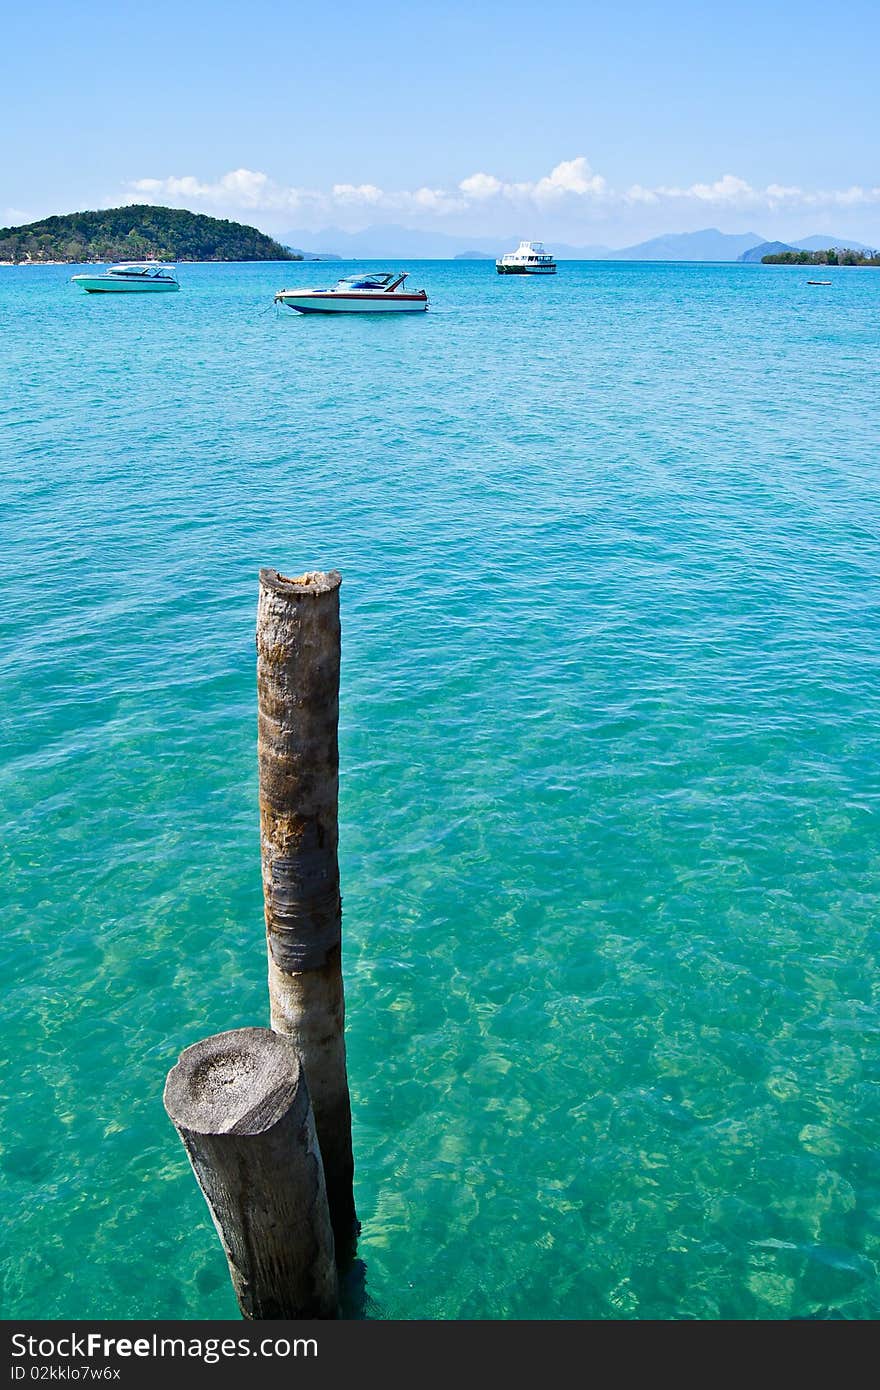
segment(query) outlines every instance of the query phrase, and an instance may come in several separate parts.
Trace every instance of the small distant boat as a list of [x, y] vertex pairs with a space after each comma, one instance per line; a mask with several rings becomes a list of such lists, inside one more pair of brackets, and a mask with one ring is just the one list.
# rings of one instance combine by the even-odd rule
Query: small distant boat
[[541, 242], [522, 241], [516, 251], [506, 254], [496, 261], [496, 269], [499, 274], [555, 274], [557, 267], [552, 255], [546, 251]]
[[176, 291], [180, 288], [176, 273], [176, 266], [154, 262], [112, 264], [103, 274], [79, 274], [71, 277], [72, 282], [89, 293], [146, 292], [150, 293]]
[[822, 286], [827, 286], [832, 284], [832, 281], [828, 280], [808, 280], [807, 283], [809, 285]]
[[315, 288], [285, 289], [276, 293], [274, 302], [303, 313], [378, 312], [411, 312], [428, 310], [428, 300], [426, 290], [407, 291], [402, 288], [409, 273], [376, 272], [351, 275], [338, 281], [334, 287], [327, 289]]

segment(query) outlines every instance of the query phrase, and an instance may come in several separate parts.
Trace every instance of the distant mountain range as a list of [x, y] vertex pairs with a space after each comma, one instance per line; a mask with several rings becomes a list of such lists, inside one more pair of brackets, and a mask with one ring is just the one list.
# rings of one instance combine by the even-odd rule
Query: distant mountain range
[[[252, 227], [179, 209], [147, 205], [128, 205], [119, 208], [57, 216], [24, 226], [0, 228], [0, 261], [84, 261], [154, 257], [165, 260], [304, 260], [427, 259], [491, 260], [516, 246], [520, 237], [476, 237], [413, 229], [397, 225], [376, 226], [354, 233], [331, 227], [316, 234], [292, 230], [278, 242]], [[823, 251], [832, 247], [869, 251], [860, 241], [822, 233], [791, 242], [769, 241], [755, 233], [731, 234], [710, 227], [701, 231], [662, 235], [631, 246], [615, 248], [597, 244], [576, 246], [552, 241], [547, 244], [558, 260], [709, 262], [760, 261], [764, 255], [801, 251]], [[526, 228], [527, 235], [536, 236], [536, 228]]]
[[763, 240], [755, 233], [735, 234], [725, 234], [713, 228], [696, 232], [664, 235], [633, 246], [611, 252], [609, 258], [625, 260], [678, 261], [735, 261], [741, 253]]
[[[324, 257], [330, 253], [347, 260], [387, 258], [436, 259], [494, 259], [517, 245], [520, 237], [512, 235], [505, 237], [454, 236], [447, 233], [417, 230], [394, 224], [370, 227], [354, 234], [332, 226], [316, 233], [297, 229], [284, 234], [280, 239], [288, 246], [309, 246], [316, 249], [310, 254]], [[619, 254], [605, 245], [571, 246], [555, 242], [548, 248], [560, 259], [605, 259]]]
[[285, 246], [284, 249], [291, 254], [294, 258], [309, 262], [322, 261], [340, 261], [342, 257], [334, 253], [319, 253], [307, 251], [293, 246]]
[[859, 251], [867, 251], [873, 249], [851, 238], [843, 238], [827, 235], [815, 235], [791, 244], [791, 249], [814, 251], [826, 250], [832, 247], [842, 249], [847, 249]]
[[[495, 238], [458, 237], [445, 233], [423, 231], [396, 225], [370, 227], [356, 234], [332, 227], [315, 234], [300, 230], [290, 232], [281, 238], [286, 245], [326, 247], [325, 251], [299, 252], [308, 259], [324, 258], [363, 259], [390, 258], [433, 259], [493, 259], [516, 246], [519, 237]], [[715, 261], [760, 260], [762, 256], [751, 253], [771, 254], [770, 248], [820, 250], [835, 246], [861, 250], [868, 249], [855, 239], [821, 235], [814, 235], [790, 243], [770, 242], [756, 233], [727, 234], [713, 227], [695, 232], [663, 235], [634, 245], [616, 249], [600, 244], [578, 246], [556, 242], [546, 243], [558, 260], [685, 261]]]
[[768, 242], [754, 233], [738, 234], [725, 234], [714, 228], [692, 233], [671, 234], [655, 238], [634, 246], [608, 252], [604, 258], [620, 260], [695, 261], [760, 261], [762, 255], [785, 250], [824, 250], [833, 246], [859, 250], [868, 250], [856, 240], [826, 235], [815, 235], [789, 243]]
[[439, 259], [453, 259], [457, 254], [478, 251], [498, 255], [495, 239], [455, 237], [446, 234], [411, 229], [395, 224], [388, 224], [353, 233], [334, 227], [327, 228], [315, 233], [302, 230], [289, 231], [280, 238], [285, 244], [293, 246], [310, 246], [314, 253], [322, 257], [330, 253], [347, 260], [386, 258]]

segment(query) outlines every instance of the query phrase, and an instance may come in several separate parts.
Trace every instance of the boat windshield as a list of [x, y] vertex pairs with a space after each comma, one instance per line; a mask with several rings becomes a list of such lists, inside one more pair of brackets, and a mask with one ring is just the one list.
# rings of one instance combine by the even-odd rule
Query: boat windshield
[[142, 277], [160, 276], [164, 278], [174, 274], [175, 265], [152, 263], [122, 263], [109, 267], [107, 273], [113, 275], [123, 275], [127, 277], [137, 276]]
[[342, 278], [338, 283], [351, 289], [383, 289], [391, 282], [394, 277], [391, 273], [361, 273]]

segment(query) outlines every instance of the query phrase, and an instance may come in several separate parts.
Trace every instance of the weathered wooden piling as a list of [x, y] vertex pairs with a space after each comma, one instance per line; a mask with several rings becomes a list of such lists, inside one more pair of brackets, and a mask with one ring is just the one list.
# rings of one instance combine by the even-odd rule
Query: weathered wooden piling
[[269, 568], [260, 571], [257, 629], [258, 741], [262, 864], [272, 1029], [292, 1037], [302, 1058], [315, 1115], [338, 1261], [344, 1266], [353, 1251], [357, 1228], [353, 1191], [351, 1116], [344, 1038], [344, 996], [341, 963], [341, 903], [338, 861], [338, 723], [340, 658], [339, 575], [336, 571], [309, 573], [290, 579]]
[[243, 1028], [209, 1037], [186, 1049], [168, 1075], [164, 1095], [165, 1108], [180, 1135], [222, 1241], [241, 1313], [248, 1319], [334, 1318], [338, 1311], [338, 1281], [323, 1169], [306, 1081], [292, 1040], [264, 1028]]

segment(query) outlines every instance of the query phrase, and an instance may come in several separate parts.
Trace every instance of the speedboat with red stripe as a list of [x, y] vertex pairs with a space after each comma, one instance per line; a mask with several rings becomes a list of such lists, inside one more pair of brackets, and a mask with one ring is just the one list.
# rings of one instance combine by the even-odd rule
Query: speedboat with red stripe
[[403, 288], [409, 273], [367, 272], [344, 277], [331, 289], [284, 289], [275, 294], [275, 302], [303, 313], [360, 313], [415, 312], [428, 310], [428, 300], [426, 290], [409, 291]]

